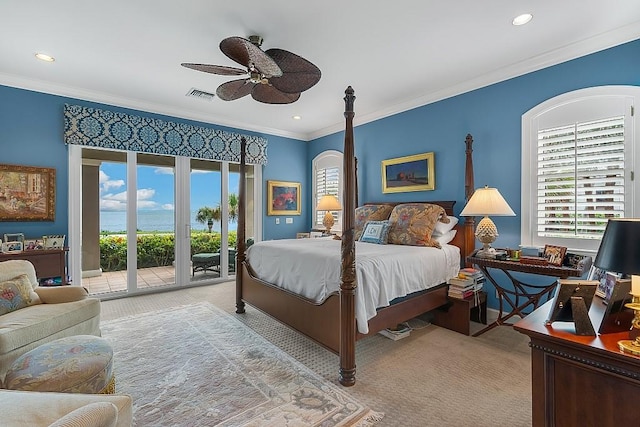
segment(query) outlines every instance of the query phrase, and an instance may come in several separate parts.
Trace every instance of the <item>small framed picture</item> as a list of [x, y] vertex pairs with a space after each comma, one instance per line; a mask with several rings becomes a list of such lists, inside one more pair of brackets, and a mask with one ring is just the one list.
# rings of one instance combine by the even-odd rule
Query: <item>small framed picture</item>
[[22, 233], [15, 233], [9, 234], [5, 233], [4, 236], [4, 242], [13, 242], [15, 241], [24, 242], [24, 234]]
[[309, 233], [309, 237], [312, 238], [318, 238], [323, 236], [323, 233], [319, 231], [312, 231]]
[[44, 235], [43, 238], [43, 243], [44, 249], [61, 249], [64, 247], [65, 235]]
[[6, 242], [2, 243], [2, 252], [5, 253], [17, 253], [22, 252], [23, 248], [23, 242], [19, 241], [9, 241], [11, 242]]
[[310, 233], [306, 232], [299, 232], [301, 233], [297, 233], [296, 236], [297, 239], [305, 238], [309, 238], [310, 237]]
[[604, 279], [604, 284], [603, 288], [604, 294], [603, 301], [606, 305], [610, 301], [615, 287], [618, 280], [621, 276], [620, 274], [616, 273], [607, 272]]
[[586, 280], [594, 280], [600, 282], [596, 290], [595, 295], [601, 298], [605, 298], [605, 291], [606, 271], [595, 266], [591, 266], [589, 273]]
[[26, 239], [24, 242], [23, 248], [25, 251], [36, 250], [44, 249], [44, 245], [42, 240], [40, 239]]
[[543, 256], [549, 264], [556, 266], [562, 266], [562, 265], [567, 249], [566, 247], [551, 245], [545, 245]]

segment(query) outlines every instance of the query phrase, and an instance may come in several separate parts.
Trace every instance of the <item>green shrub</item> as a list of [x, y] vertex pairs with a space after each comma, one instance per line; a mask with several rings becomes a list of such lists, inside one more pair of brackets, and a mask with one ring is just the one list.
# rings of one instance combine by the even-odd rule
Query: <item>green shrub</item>
[[[175, 258], [174, 248], [175, 244], [174, 234], [162, 233], [153, 233], [149, 234], [142, 234], [137, 236], [137, 268], [144, 268], [171, 265]], [[127, 237], [120, 235], [109, 235], [100, 237], [100, 263], [104, 272], [126, 270], [127, 266]], [[197, 232], [193, 231], [191, 235], [191, 255], [205, 252], [214, 253], [219, 251], [221, 244], [221, 236], [219, 233]], [[228, 236], [230, 248], [234, 248], [236, 243], [236, 231], [231, 231]]]

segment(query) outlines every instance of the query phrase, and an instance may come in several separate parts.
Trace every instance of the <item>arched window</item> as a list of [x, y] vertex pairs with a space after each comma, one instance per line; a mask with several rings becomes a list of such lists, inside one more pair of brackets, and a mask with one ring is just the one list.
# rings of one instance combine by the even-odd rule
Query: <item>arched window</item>
[[[343, 206], [342, 193], [343, 154], [335, 150], [328, 150], [319, 154], [314, 158], [313, 163], [313, 228], [324, 229], [322, 222], [326, 212], [317, 210], [316, 207], [321, 197], [327, 194], [335, 195]], [[342, 230], [342, 216], [340, 211], [331, 212], [335, 220], [333, 231]]]
[[605, 86], [579, 90], [557, 96], [538, 105], [522, 116], [522, 198], [521, 241], [523, 245], [543, 246], [547, 244], [564, 246], [574, 250], [595, 253], [609, 218], [632, 217], [640, 212], [633, 174], [640, 161], [639, 150], [635, 149], [636, 129], [640, 129], [634, 107], [640, 97], [640, 86]]

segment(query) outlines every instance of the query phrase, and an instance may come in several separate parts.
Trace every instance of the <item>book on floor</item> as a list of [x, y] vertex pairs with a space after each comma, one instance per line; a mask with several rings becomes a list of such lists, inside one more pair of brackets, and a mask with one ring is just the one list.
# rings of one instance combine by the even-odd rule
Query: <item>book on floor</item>
[[410, 335], [411, 329], [408, 325], [404, 324], [398, 324], [396, 327], [384, 329], [378, 332], [382, 335], [393, 340], [397, 340], [401, 339]]

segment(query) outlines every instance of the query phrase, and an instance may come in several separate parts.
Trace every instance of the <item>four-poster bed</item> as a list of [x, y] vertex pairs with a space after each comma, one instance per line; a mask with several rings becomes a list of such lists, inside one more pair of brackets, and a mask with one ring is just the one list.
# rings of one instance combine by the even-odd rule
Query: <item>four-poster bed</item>
[[[355, 384], [355, 342], [359, 339], [447, 304], [447, 285], [440, 284], [410, 295], [377, 310], [367, 323], [366, 335], [356, 323], [356, 240], [354, 230], [356, 203], [356, 190], [354, 144], [353, 138], [354, 90], [349, 86], [345, 92], [345, 114], [346, 123], [344, 147], [343, 228], [340, 245], [340, 277], [339, 290], [332, 292], [321, 301], [315, 301], [258, 278], [253, 268], [247, 261], [245, 227], [245, 142], [241, 141], [241, 157], [239, 190], [237, 252], [238, 272], [236, 276], [236, 313], [245, 313], [245, 302], [277, 319], [339, 355], [340, 359], [339, 382], [346, 387]], [[451, 244], [459, 247], [460, 263], [474, 250], [473, 219], [469, 218], [464, 224], [455, 225], [457, 232]], [[472, 139], [468, 134], [466, 141], [465, 197], [469, 198], [474, 189], [473, 182], [471, 152]], [[429, 204], [441, 206], [449, 217], [453, 215], [454, 201], [428, 201]], [[424, 250], [438, 251], [431, 247]], [[392, 245], [385, 245], [391, 250]]]

